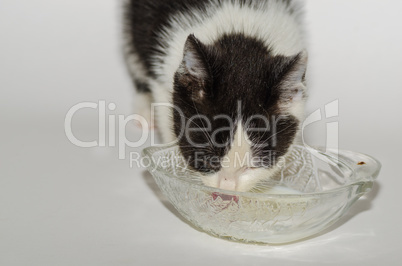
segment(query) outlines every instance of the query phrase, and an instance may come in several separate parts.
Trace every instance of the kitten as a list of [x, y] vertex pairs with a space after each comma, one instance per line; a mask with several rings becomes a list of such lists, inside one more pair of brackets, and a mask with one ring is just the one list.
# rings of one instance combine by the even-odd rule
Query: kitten
[[126, 55], [128, 66], [139, 95], [137, 107], [142, 109], [141, 113], [150, 119], [150, 102], [171, 104], [171, 109], [156, 108], [156, 122], [164, 142], [177, 141], [181, 152], [191, 168], [200, 173], [205, 185], [231, 190], [248, 191], [260, 181], [272, 177], [277, 170], [278, 163], [288, 152], [295, 141], [303, 116], [306, 96], [305, 77], [307, 62], [299, 2], [290, 0], [129, 0], [126, 4]]

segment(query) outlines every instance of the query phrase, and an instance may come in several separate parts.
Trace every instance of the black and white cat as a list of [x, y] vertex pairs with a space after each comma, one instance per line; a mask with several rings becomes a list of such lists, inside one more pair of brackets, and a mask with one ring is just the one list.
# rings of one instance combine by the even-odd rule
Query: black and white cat
[[249, 191], [257, 182], [272, 176], [277, 170], [277, 164], [287, 153], [294, 142], [303, 118], [306, 95], [305, 80], [307, 61], [299, 2], [290, 0], [128, 0], [126, 4], [126, 23], [125, 34], [127, 42], [126, 53], [128, 66], [138, 92], [137, 107], [149, 120], [151, 103], [168, 103], [172, 108], [156, 110], [156, 124], [160, 131], [164, 142], [177, 140], [180, 150], [192, 169], [202, 174], [202, 181], [209, 186], [240, 191]]

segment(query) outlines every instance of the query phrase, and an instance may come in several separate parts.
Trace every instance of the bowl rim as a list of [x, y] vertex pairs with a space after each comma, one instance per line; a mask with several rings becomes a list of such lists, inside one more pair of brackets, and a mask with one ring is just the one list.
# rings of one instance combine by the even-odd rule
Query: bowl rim
[[356, 170], [359, 167], [368, 167], [368, 165], [352, 165], [339, 158], [336, 158], [331, 155], [335, 152], [338, 154], [345, 153], [352, 153], [358, 156], [364, 156], [371, 160], [375, 164], [369, 167], [371, 171], [366, 175], [359, 178], [355, 181], [345, 185], [332, 189], [318, 192], [314, 192], [295, 194], [289, 194], [285, 193], [277, 194], [252, 192], [246, 191], [245, 192], [228, 190], [206, 186], [206, 185], [194, 183], [193, 181], [180, 178], [168, 172], [163, 171], [160, 165], [155, 165], [153, 158], [152, 160], [154, 154], [159, 151], [166, 150], [174, 148], [177, 149], [177, 144], [162, 144], [160, 145], [150, 146], [143, 149], [141, 153], [143, 158], [149, 158], [150, 164], [147, 165], [147, 169], [152, 175], [155, 171], [175, 180], [188, 184], [191, 187], [204, 191], [226, 195], [251, 198], [263, 198], [267, 199], [272, 198], [306, 198], [317, 197], [331, 194], [346, 190], [355, 186], [363, 188], [358, 195], [361, 195], [371, 190], [372, 185], [380, 172], [382, 165], [377, 159], [367, 154], [341, 149], [326, 149], [322, 147], [312, 147], [305, 145], [294, 145], [294, 146], [303, 148], [311, 152], [317, 153], [327, 156], [329, 156], [347, 166], [352, 170], [352, 176], [356, 176]]

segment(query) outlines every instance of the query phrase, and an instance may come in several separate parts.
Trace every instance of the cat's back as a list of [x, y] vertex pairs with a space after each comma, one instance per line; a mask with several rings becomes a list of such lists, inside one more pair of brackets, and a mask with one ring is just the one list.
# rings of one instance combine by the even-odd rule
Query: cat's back
[[206, 44], [212, 44], [226, 34], [242, 34], [263, 41], [274, 54], [287, 55], [294, 55], [304, 49], [303, 38], [303, 31], [301, 27], [300, 4], [298, 0], [128, 0], [126, 8], [126, 32], [132, 49], [138, 56], [150, 76], [160, 78], [161, 82], [171, 84], [173, 75], [179, 64], [181, 59], [184, 43], [189, 34], [193, 34], [202, 42]]
[[147, 68], [151, 67], [150, 58], [156, 53], [158, 53], [158, 45], [160, 42], [159, 34], [162, 30], [170, 25], [173, 18], [179, 14], [187, 14], [198, 10], [203, 11], [214, 0], [208, 0], [127, 0], [125, 7], [125, 34], [130, 43], [134, 51], [145, 64]]

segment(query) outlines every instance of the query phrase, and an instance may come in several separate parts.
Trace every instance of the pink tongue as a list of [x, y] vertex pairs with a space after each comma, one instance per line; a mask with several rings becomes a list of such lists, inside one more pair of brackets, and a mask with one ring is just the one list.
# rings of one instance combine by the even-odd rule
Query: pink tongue
[[213, 200], [216, 200], [218, 196], [224, 201], [233, 201], [237, 203], [238, 203], [239, 198], [238, 197], [238, 196], [222, 194], [222, 193], [221, 193], [216, 192], [212, 193]]

